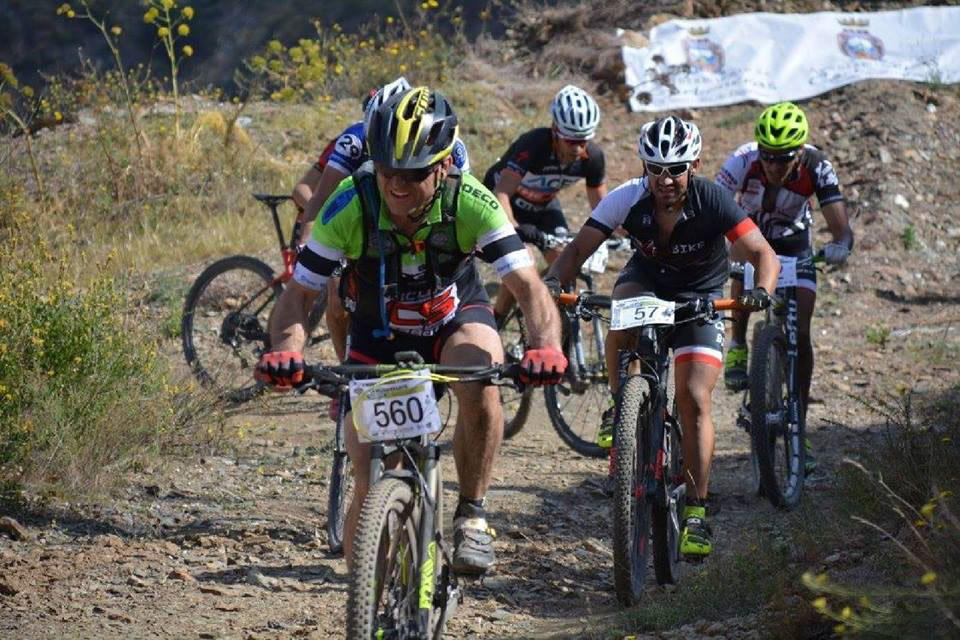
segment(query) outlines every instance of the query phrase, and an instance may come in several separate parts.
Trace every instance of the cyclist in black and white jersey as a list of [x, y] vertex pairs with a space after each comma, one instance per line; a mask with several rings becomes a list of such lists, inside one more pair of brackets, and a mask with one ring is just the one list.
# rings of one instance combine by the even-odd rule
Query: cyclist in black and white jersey
[[[599, 107], [590, 95], [576, 86], [567, 85], [556, 94], [551, 103], [552, 126], [533, 129], [521, 135], [485, 174], [484, 183], [499, 200], [522, 240], [544, 249], [544, 234], [555, 235], [568, 228], [563, 211], [556, 199], [556, 194], [562, 189], [583, 180], [591, 210], [606, 196], [604, 155], [599, 146], [593, 141], [600, 118]], [[514, 301], [508, 291], [496, 299], [494, 310], [498, 318], [505, 316]], [[543, 251], [548, 265], [560, 254], [556, 249]]]
[[[812, 216], [811, 197], [816, 196], [833, 240], [822, 249], [827, 264], [839, 264], [845, 262], [853, 245], [854, 236], [850, 226], [838, 178], [831, 163], [823, 152], [807, 142], [809, 130], [805, 113], [793, 103], [783, 102], [768, 107], [760, 114], [755, 127], [756, 141], [742, 145], [726, 161], [716, 177], [716, 183], [729, 192], [756, 223], [778, 255], [797, 257], [798, 351], [798, 375], [802, 406], [807, 406], [814, 362], [810, 328], [816, 297], [816, 272], [812, 260]], [[746, 388], [748, 355], [746, 343], [747, 312], [735, 312], [732, 335], [728, 348], [724, 377], [726, 386], [734, 391]], [[742, 289], [742, 276], [735, 271], [730, 294], [736, 296]], [[808, 453], [809, 466], [813, 465], [813, 456]]]
[[[644, 125], [640, 135], [639, 155], [644, 165], [644, 175], [615, 188], [595, 209], [578, 234], [549, 269], [546, 281], [554, 289], [571, 281], [585, 260], [621, 225], [628, 234], [637, 250], [619, 276], [611, 296], [616, 300], [651, 294], [670, 301], [696, 297], [720, 297], [728, 275], [727, 241], [756, 268], [758, 287], [740, 296], [743, 303], [758, 309], [767, 305], [780, 268], [775, 254], [754, 223], [724, 190], [708, 180], [695, 176], [700, 164], [701, 137], [696, 126], [672, 115]], [[715, 436], [711, 412], [711, 394], [722, 369], [723, 325], [720, 320], [704, 325], [689, 323], [678, 326], [671, 341], [675, 360], [675, 397], [684, 435], [682, 442], [687, 491], [680, 551], [686, 554], [707, 555], [712, 549], [711, 534], [704, 515]], [[605, 354], [611, 392], [616, 395], [619, 388], [619, 351], [633, 347], [635, 332], [611, 330], [607, 336]], [[605, 414], [600, 445], [612, 443], [613, 402]]]

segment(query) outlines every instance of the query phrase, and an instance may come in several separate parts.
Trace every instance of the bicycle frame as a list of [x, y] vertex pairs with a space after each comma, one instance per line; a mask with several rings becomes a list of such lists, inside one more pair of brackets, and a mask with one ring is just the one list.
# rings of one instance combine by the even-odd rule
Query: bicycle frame
[[292, 277], [298, 253], [298, 247], [303, 224], [299, 217], [294, 222], [289, 243], [285, 238], [281, 225], [278, 210], [279, 205], [288, 200], [292, 200], [292, 196], [286, 195], [254, 194], [252, 196], [270, 209], [281, 252], [284, 268], [282, 272], [276, 277], [271, 285], [278, 283], [287, 283]]
[[[569, 343], [573, 348], [571, 353], [565, 344], [563, 349], [568, 352], [569, 363], [566, 376], [574, 392], [583, 393], [586, 384], [598, 381], [605, 381], [607, 376], [606, 367], [602, 366], [600, 370], [591, 370], [588, 366], [581, 336], [580, 313], [576, 310], [568, 310], [563, 310], [569, 322], [570, 330]], [[595, 352], [602, 355], [604, 351], [604, 342], [602, 333], [599, 326], [601, 320], [595, 316], [587, 320], [595, 325], [593, 335]], [[588, 273], [581, 271], [577, 277], [583, 281], [586, 288], [580, 292], [581, 295], [593, 292], [593, 279]], [[604, 361], [601, 357], [600, 364], [605, 365]]]

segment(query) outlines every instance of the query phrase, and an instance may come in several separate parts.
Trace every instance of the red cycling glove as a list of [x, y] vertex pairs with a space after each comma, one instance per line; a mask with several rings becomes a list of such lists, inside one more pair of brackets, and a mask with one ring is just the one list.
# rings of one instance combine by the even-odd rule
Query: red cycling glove
[[524, 354], [521, 364], [520, 380], [524, 383], [536, 386], [559, 383], [569, 363], [563, 353], [550, 347], [544, 348], [527, 350]]
[[255, 369], [254, 377], [258, 380], [272, 386], [276, 391], [288, 391], [303, 380], [305, 365], [302, 354], [297, 351], [282, 351], [280, 352], [270, 352], [263, 354]]

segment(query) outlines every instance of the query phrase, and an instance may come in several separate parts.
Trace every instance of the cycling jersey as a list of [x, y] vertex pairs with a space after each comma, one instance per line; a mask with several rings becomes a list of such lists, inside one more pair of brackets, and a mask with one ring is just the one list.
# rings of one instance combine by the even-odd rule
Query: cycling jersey
[[756, 223], [778, 254], [785, 255], [797, 255], [810, 248], [810, 230], [812, 223], [810, 197], [816, 195], [821, 208], [831, 203], [843, 201], [838, 179], [832, 165], [823, 153], [811, 144], [804, 145], [802, 157], [779, 190], [771, 207], [764, 208], [763, 202], [767, 181], [760, 162], [758, 145], [755, 141], [741, 146], [729, 157], [715, 177], [716, 183], [727, 190]]
[[[427, 246], [433, 227], [445, 224], [442, 206], [447, 197], [438, 197], [427, 214], [424, 225], [416, 232], [412, 241], [398, 232], [390, 219], [385, 203], [380, 198], [376, 242], [387, 242], [391, 237], [399, 246], [399, 269], [397, 286], [358, 286], [345, 297], [369, 302], [368, 296], [373, 296], [377, 302], [384, 296], [386, 320], [392, 330], [415, 335], [432, 335], [452, 319], [462, 305], [475, 299], [483, 288], [472, 262], [474, 252], [493, 265], [501, 277], [519, 268], [532, 265], [532, 259], [512, 227], [498, 201], [470, 173], [461, 176], [454, 206], [453, 224], [456, 245], [463, 254], [469, 254], [467, 264], [439, 286], [437, 279], [432, 278]], [[306, 247], [300, 254], [294, 274], [295, 281], [312, 290], [320, 290], [344, 257], [353, 267], [369, 259], [369, 238], [364, 229], [363, 207], [357, 185], [359, 173], [342, 181], [322, 209]], [[346, 307], [356, 321], [365, 326], [380, 326], [383, 319], [367, 312], [369, 305], [346, 303]]]
[[561, 165], [554, 153], [552, 128], [536, 128], [523, 134], [509, 147], [507, 152], [485, 173], [484, 184], [492, 191], [503, 169], [508, 168], [521, 175], [522, 179], [510, 203], [519, 210], [538, 211], [549, 206], [558, 191], [583, 179], [588, 187], [598, 187], [605, 182], [604, 156], [599, 146], [591, 140], [586, 147], [587, 159], [578, 159], [568, 165]]
[[[345, 175], [350, 175], [369, 159], [365, 143], [365, 137], [363, 125], [363, 121], [354, 123], [347, 127], [335, 141], [326, 163]], [[470, 172], [470, 166], [466, 146], [458, 136], [455, 140], [452, 152], [453, 160], [453, 167], [462, 173]]]
[[656, 285], [657, 295], [673, 296], [682, 292], [709, 294], [722, 287], [728, 275], [728, 254], [724, 237], [732, 243], [757, 227], [725, 191], [709, 180], [695, 176], [690, 178], [683, 210], [675, 224], [666, 246], [661, 246], [658, 240], [659, 230], [655, 219], [653, 195], [647, 177], [635, 178], [616, 188], [601, 201], [585, 224], [608, 236], [619, 226], [624, 226], [637, 250], [627, 266], [644, 276], [644, 280]]

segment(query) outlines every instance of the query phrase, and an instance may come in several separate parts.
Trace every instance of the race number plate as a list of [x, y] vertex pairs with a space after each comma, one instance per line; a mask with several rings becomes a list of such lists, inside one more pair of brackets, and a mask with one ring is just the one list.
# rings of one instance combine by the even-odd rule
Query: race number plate
[[[797, 286], [797, 258], [788, 256], [777, 256], [781, 264], [781, 268], [777, 283], [777, 288], [786, 287], [793, 287]], [[744, 289], [749, 290], [754, 288], [754, 268], [752, 264], [748, 262], [744, 264]]]
[[433, 384], [427, 371], [419, 372], [417, 379], [403, 379], [385, 382], [375, 379], [350, 381], [349, 389], [353, 411], [359, 411], [360, 439], [366, 441], [389, 441], [415, 437], [440, 431], [441, 421], [433, 390]]
[[674, 325], [675, 302], [662, 300], [651, 296], [642, 296], [633, 298], [612, 301], [610, 330], [620, 330], [647, 325]]
[[585, 263], [588, 271], [595, 273], [604, 273], [605, 271], [609, 256], [609, 252], [605, 241], [599, 245], [597, 250], [591, 255]]

